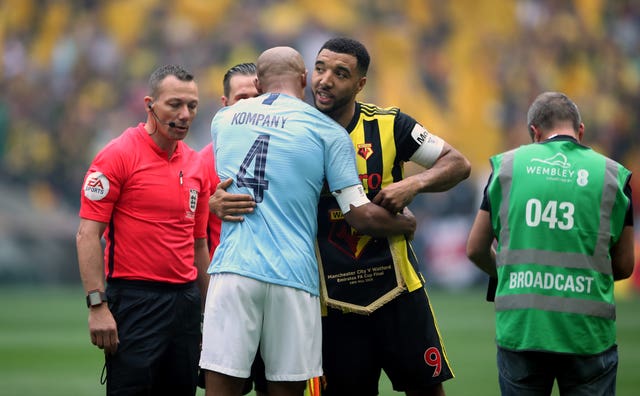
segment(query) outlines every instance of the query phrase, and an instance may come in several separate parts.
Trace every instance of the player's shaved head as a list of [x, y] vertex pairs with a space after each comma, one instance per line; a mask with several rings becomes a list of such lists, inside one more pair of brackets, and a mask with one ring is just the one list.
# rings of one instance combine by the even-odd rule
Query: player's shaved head
[[303, 59], [300, 53], [291, 47], [282, 46], [268, 49], [259, 56], [257, 62], [257, 72], [258, 78], [263, 78], [275, 75], [279, 75], [291, 73], [299, 74], [300, 73], [304, 73], [305, 67]]
[[300, 98], [304, 96], [303, 91], [301, 97], [299, 90], [303, 90], [306, 85], [306, 70], [303, 58], [299, 52], [290, 47], [284, 46], [269, 48], [261, 54], [257, 60], [257, 75], [259, 84], [262, 92], [280, 92], [291, 93]]

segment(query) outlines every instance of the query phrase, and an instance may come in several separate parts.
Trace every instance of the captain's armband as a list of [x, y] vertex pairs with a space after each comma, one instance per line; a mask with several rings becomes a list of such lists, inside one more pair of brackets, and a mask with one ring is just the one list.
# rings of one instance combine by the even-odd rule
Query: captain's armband
[[410, 161], [414, 162], [426, 168], [430, 168], [436, 161], [439, 157], [444, 146], [444, 141], [439, 137], [429, 133], [426, 129], [416, 122], [411, 134], [415, 142], [419, 144], [418, 148], [410, 158]]
[[350, 206], [358, 207], [365, 204], [370, 202], [365, 193], [362, 185], [354, 185], [331, 193], [336, 199], [343, 214], [347, 214], [350, 210]]

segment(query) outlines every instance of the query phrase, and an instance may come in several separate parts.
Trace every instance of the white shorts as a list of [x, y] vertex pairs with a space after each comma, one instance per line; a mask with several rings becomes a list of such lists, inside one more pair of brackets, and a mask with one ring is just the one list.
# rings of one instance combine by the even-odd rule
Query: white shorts
[[203, 337], [200, 368], [246, 379], [250, 376], [250, 369], [258, 348], [264, 361], [266, 379], [270, 381], [302, 381], [322, 375], [322, 330], [319, 298], [299, 289], [267, 283], [231, 273], [213, 274], [210, 281], [206, 299], [203, 328]]

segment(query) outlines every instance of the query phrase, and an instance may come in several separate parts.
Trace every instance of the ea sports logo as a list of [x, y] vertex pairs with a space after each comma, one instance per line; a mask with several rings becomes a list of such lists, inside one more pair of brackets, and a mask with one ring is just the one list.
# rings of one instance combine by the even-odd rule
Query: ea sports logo
[[94, 172], [86, 177], [85, 183], [83, 187], [84, 195], [87, 199], [95, 201], [103, 199], [108, 194], [109, 190], [109, 181], [106, 176], [99, 172]]

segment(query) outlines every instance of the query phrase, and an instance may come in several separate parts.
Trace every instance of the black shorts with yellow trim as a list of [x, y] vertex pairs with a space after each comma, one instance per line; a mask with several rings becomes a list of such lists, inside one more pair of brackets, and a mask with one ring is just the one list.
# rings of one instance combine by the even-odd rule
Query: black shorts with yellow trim
[[412, 292], [404, 292], [369, 315], [345, 313], [337, 309], [329, 308], [327, 314], [323, 319], [323, 366], [326, 382], [323, 396], [359, 395], [366, 396], [378, 395], [378, 383], [383, 369], [391, 382], [394, 390], [400, 392], [427, 389], [454, 377], [448, 361], [446, 353], [425, 288], [420, 288]]

